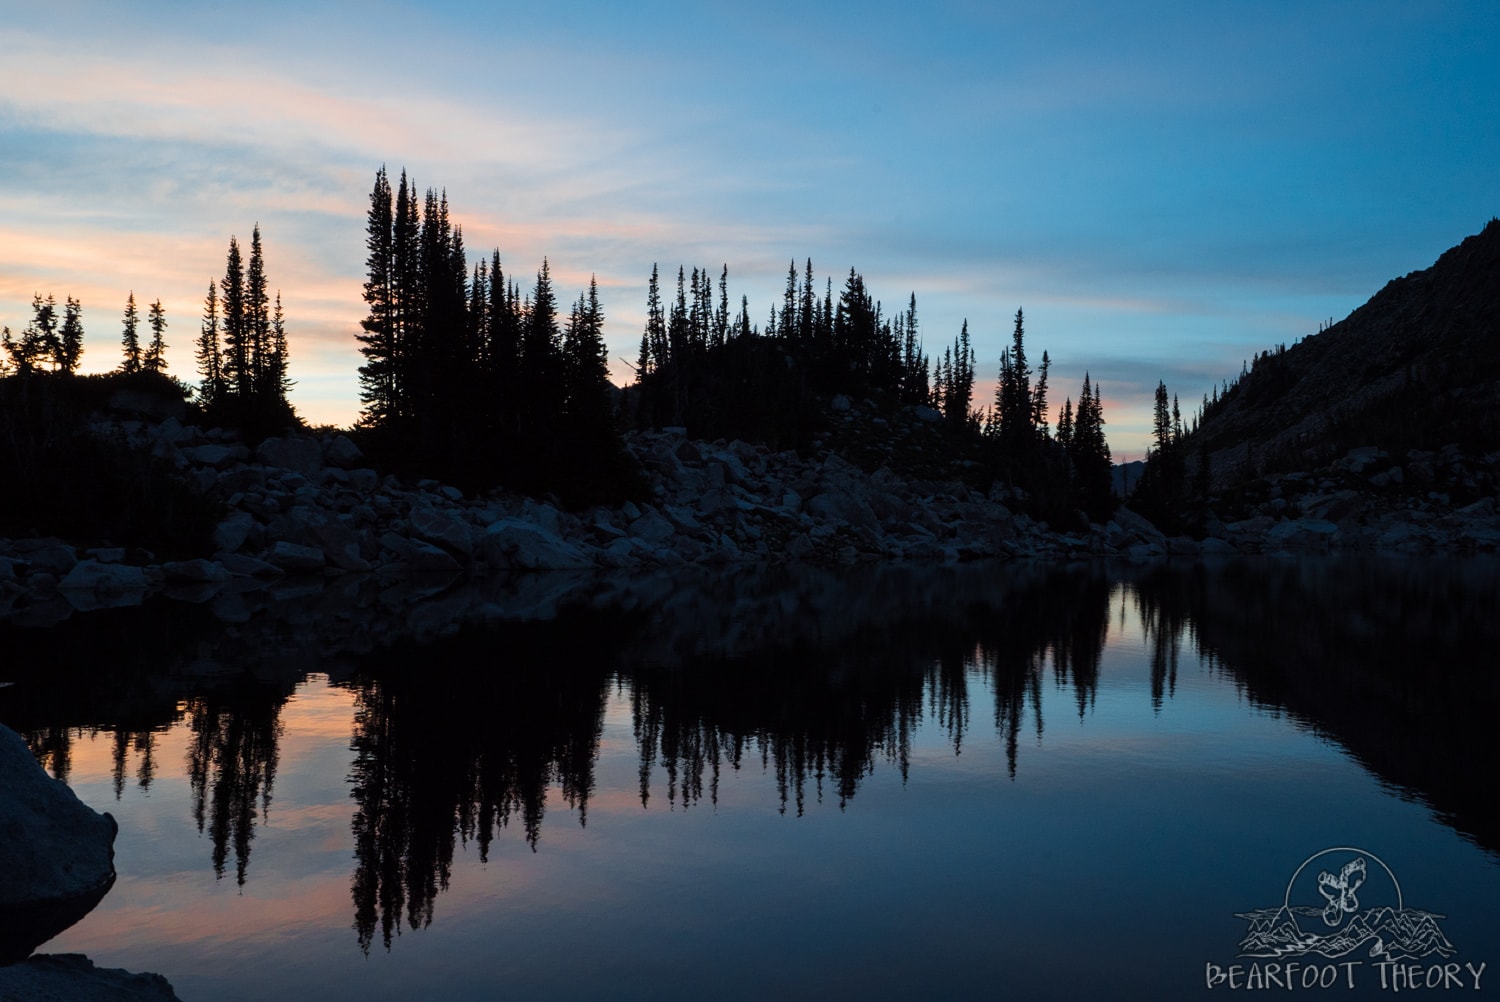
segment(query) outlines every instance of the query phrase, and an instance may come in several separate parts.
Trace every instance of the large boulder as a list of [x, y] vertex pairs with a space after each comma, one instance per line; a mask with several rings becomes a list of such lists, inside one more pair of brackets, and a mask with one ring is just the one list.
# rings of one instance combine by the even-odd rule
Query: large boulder
[[309, 478], [318, 478], [323, 468], [323, 451], [317, 440], [309, 437], [295, 436], [266, 438], [256, 449], [256, 459], [264, 465], [292, 470]]
[[465, 560], [471, 555], [473, 543], [469, 525], [460, 518], [429, 505], [419, 504], [413, 506], [410, 515], [412, 535], [423, 541], [437, 546]]
[[113, 843], [117, 827], [113, 817], [91, 810], [64, 784], [47, 775], [18, 734], [0, 724], [0, 966], [24, 960], [37, 947], [81, 919], [102, 899], [114, 882]]
[[453, 556], [439, 547], [421, 540], [411, 539], [389, 531], [380, 536], [380, 544], [383, 549], [394, 554], [397, 560], [412, 572], [448, 574], [461, 570], [461, 566]]
[[325, 567], [327, 562], [324, 552], [317, 548], [293, 543], [283, 540], [277, 540], [266, 554], [266, 561], [289, 574], [320, 572]]
[[213, 538], [216, 549], [225, 552], [235, 552], [245, 545], [257, 523], [252, 515], [242, 511], [234, 511], [221, 520], [215, 528]]
[[842, 523], [874, 533], [879, 533], [879, 522], [869, 504], [854, 492], [835, 488], [816, 495], [806, 501], [803, 510], [816, 518], [834, 523]]
[[309, 544], [323, 552], [327, 564], [342, 570], [360, 572], [371, 570], [371, 564], [363, 557], [364, 541], [360, 533], [350, 527], [339, 522], [330, 521], [310, 528], [308, 538]]
[[364, 460], [364, 455], [357, 445], [345, 435], [336, 435], [323, 446], [324, 459], [328, 464], [338, 468], [346, 469], [353, 469], [359, 466]]
[[492, 567], [525, 570], [548, 570], [585, 569], [595, 566], [594, 560], [577, 546], [540, 527], [518, 519], [502, 519], [487, 527], [480, 547], [487, 563]]
[[676, 529], [671, 522], [653, 508], [647, 506], [646, 510], [629, 525], [628, 532], [629, 536], [655, 547], [664, 544], [676, 534]]
[[144, 591], [148, 584], [144, 568], [122, 564], [102, 563], [96, 560], [83, 560], [76, 564], [58, 583], [58, 589], [65, 591], [80, 591], [112, 596]]
[[1112, 523], [1116, 524], [1126, 533], [1130, 534], [1147, 543], [1162, 544], [1166, 538], [1164, 533], [1149, 520], [1121, 504], [1113, 513]]

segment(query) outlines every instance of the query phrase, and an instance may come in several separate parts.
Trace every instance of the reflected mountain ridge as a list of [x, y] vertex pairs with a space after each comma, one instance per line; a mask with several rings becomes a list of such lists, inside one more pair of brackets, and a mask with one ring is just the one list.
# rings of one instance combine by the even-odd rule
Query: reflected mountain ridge
[[[1147, 572], [1132, 584], [1145, 621], [1158, 618], [1190, 641], [1202, 660], [1232, 682], [1251, 703], [1273, 713], [1283, 713], [1323, 739], [1337, 744], [1396, 794], [1423, 803], [1470, 841], [1492, 855], [1500, 854], [1500, 827], [1489, 808], [1488, 780], [1475, 776], [1476, 765], [1491, 758], [1488, 736], [1500, 706], [1500, 683], [1483, 654], [1500, 649], [1500, 560], [1450, 558], [1417, 561], [1372, 557], [1334, 560], [1245, 560]], [[1274, 631], [1275, 645], [1267, 644], [1267, 630]]]
[[[93, 662], [75, 638], [66, 645], [67, 664], [42, 658], [0, 706], [54, 775], [67, 775], [69, 742], [80, 734], [112, 733], [117, 797], [133, 757], [143, 786], [155, 776], [153, 734], [185, 722], [193, 734], [187, 765], [195, 824], [210, 835], [217, 876], [235, 855], [237, 882], [245, 884], [255, 825], [271, 808], [285, 700], [313, 667], [354, 695], [349, 780], [355, 860], [349, 891], [361, 949], [429, 925], [460, 850], [472, 843], [485, 863], [497, 837], [512, 826], [533, 852], [540, 849], [549, 800], [558, 797], [585, 827], [610, 693], [627, 697], [638, 757], [641, 808], [717, 806], [723, 771], [760, 768], [774, 783], [778, 810], [799, 815], [826, 798], [845, 810], [869, 776], [887, 767], [908, 778], [914, 734], [936, 722], [955, 756], [974, 740], [971, 685], [984, 685], [994, 696], [993, 728], [1015, 778], [1022, 733], [1043, 736], [1043, 686], [1070, 691], [1081, 722], [1095, 704], [1115, 610], [1136, 612], [1148, 654], [1152, 711], [1169, 712], [1183, 652], [1192, 652], [1265, 712], [1288, 715], [1342, 746], [1379, 778], [1425, 804], [1492, 855], [1500, 842], [1472, 773], [1497, 702], [1494, 679], [1470, 656], [1476, 639], [1492, 650], [1500, 637], [1500, 563], [1481, 561], [1238, 561], [1153, 567], [976, 565], [761, 572], [713, 578], [646, 578], [597, 590], [589, 601], [554, 601], [543, 619], [507, 619], [493, 589], [479, 607], [468, 597], [435, 591], [416, 637], [385, 637], [374, 649], [308, 646], [306, 608], [274, 607], [225, 629], [174, 627], [176, 642], [151, 647], [154, 662], [95, 669], [122, 641], [102, 630]], [[346, 609], [336, 635], [352, 635], [360, 614]]]

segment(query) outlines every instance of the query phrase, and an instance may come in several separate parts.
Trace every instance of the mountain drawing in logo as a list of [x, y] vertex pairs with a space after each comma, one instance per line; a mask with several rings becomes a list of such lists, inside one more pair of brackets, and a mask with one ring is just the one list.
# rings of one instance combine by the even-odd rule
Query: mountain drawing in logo
[[1367, 948], [1367, 956], [1379, 960], [1403, 961], [1438, 954], [1445, 958], [1457, 952], [1436, 922], [1445, 916], [1419, 909], [1405, 907], [1395, 875], [1380, 858], [1364, 850], [1342, 847], [1324, 850], [1307, 859], [1293, 874], [1281, 906], [1235, 914], [1251, 924], [1240, 946], [1240, 956], [1275, 958], [1316, 954], [1333, 960]]

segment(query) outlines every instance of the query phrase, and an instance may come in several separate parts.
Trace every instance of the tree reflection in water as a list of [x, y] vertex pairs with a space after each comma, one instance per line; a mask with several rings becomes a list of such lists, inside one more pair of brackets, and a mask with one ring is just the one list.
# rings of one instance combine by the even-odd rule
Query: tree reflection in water
[[[1342, 559], [1081, 567], [991, 566], [740, 572], [708, 581], [643, 581], [546, 622], [474, 625], [433, 643], [398, 642], [363, 657], [357, 670], [334, 679], [355, 694], [352, 752], [355, 929], [362, 949], [433, 921], [435, 899], [448, 885], [458, 846], [474, 843], [481, 861], [511, 824], [537, 850], [552, 788], [586, 826], [606, 706], [612, 691], [627, 697], [639, 753], [638, 797], [643, 806], [717, 804], [723, 771], [759, 767], [774, 779], [779, 810], [799, 815], [825, 796], [844, 808], [877, 767], [895, 768], [906, 779], [918, 728], [936, 723], [957, 755], [973, 740], [971, 685], [994, 693], [994, 729], [1015, 778], [1022, 733], [1043, 734], [1043, 687], [1070, 690], [1081, 720], [1095, 703], [1114, 601], [1142, 623], [1154, 712], [1168, 712], [1183, 655], [1196, 657], [1258, 705], [1287, 713], [1337, 742], [1386, 783], [1431, 805], [1440, 817], [1493, 854], [1500, 851], [1500, 832], [1488, 812], [1487, 736], [1500, 702], [1485, 653], [1500, 647], [1500, 562]], [[223, 876], [232, 850], [237, 882], [245, 883], [255, 826], [269, 811], [278, 766], [282, 706], [298, 679], [286, 674], [169, 674], [200, 655], [206, 629], [155, 630], [138, 662], [110, 663], [130, 622], [116, 618], [67, 634], [21, 636], [25, 666], [0, 705], [52, 774], [66, 780], [77, 735], [111, 732], [114, 792], [123, 791], [132, 759], [142, 787], [157, 775], [156, 736], [185, 718], [192, 735], [186, 764], [194, 823], [212, 839], [214, 873]], [[256, 649], [254, 621], [234, 627], [233, 643], [265, 661], [279, 640]], [[273, 618], [264, 635], [287, 635]], [[233, 667], [219, 642], [217, 664]]]
[[368, 952], [377, 928], [387, 950], [403, 925], [419, 929], [432, 922], [434, 898], [448, 886], [457, 841], [476, 844], [481, 861], [486, 861], [495, 832], [517, 822], [534, 850], [540, 837], [549, 787], [559, 785], [564, 801], [585, 825], [614, 649], [628, 625], [617, 616], [565, 617], [551, 623], [509, 624], [475, 630], [429, 645], [401, 644], [380, 653], [352, 683], [356, 698], [350, 782], [357, 809], [352, 823], [357, 863], [351, 887], [360, 946]]
[[[971, 726], [969, 685], [986, 684], [997, 694], [995, 726], [1006, 745], [1012, 777], [1028, 705], [1038, 739], [1041, 735], [1041, 688], [1047, 666], [1059, 688], [1073, 687], [1081, 716], [1093, 700], [1108, 626], [1110, 577], [1102, 571], [1051, 570], [973, 579], [961, 602], [896, 590], [839, 591], [819, 577], [798, 621], [785, 623], [788, 642], [730, 654], [703, 641], [699, 617], [577, 612], [553, 622], [473, 628], [431, 645], [398, 645], [372, 658], [357, 678], [351, 782], [356, 811], [353, 827], [357, 864], [351, 887], [360, 946], [368, 951], [378, 932], [387, 949], [402, 929], [429, 925], [436, 896], [447, 888], [457, 846], [473, 841], [485, 862], [497, 830], [517, 821], [534, 851], [540, 838], [549, 789], [555, 785], [584, 826], [611, 684], [629, 697], [640, 762], [639, 800], [649, 807], [658, 768], [666, 775], [665, 801], [678, 809], [717, 799], [722, 768], [738, 770], [755, 761], [774, 778], [780, 810], [803, 814], [810, 798], [834, 797], [843, 808], [881, 762], [908, 774], [913, 736], [928, 717], [938, 722], [957, 755]], [[688, 653], [663, 659], [662, 650]]]
[[191, 785], [193, 817], [200, 835], [206, 828], [212, 845], [212, 859], [215, 876], [223, 878], [231, 841], [235, 854], [237, 884], [244, 886], [258, 809], [262, 822], [268, 816], [279, 756], [279, 742], [283, 732], [279, 714], [285, 701], [278, 689], [242, 684], [232, 691], [199, 697], [187, 703], [186, 713], [192, 736], [187, 754], [186, 771]]

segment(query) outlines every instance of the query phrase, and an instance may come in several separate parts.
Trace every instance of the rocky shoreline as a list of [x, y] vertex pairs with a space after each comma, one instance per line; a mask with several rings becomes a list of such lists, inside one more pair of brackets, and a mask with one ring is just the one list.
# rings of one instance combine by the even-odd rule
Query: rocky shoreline
[[[253, 451], [228, 432], [182, 424], [171, 417], [158, 421], [102, 421], [136, 447], [149, 450], [229, 511], [214, 530], [214, 552], [189, 560], [161, 561], [145, 550], [44, 539], [0, 540], [0, 618], [60, 598], [78, 610], [135, 603], [162, 591], [193, 600], [295, 577], [373, 574], [393, 578], [426, 573], [472, 577], [521, 571], [623, 569], [755, 563], [1120, 558], [1142, 561], [1177, 555], [1332, 551], [1465, 553], [1500, 549], [1500, 517], [1493, 492], [1457, 508], [1437, 489], [1413, 494], [1416, 485], [1454, 483], [1482, 491], [1500, 480], [1500, 452], [1476, 459], [1454, 446], [1437, 453], [1408, 454], [1399, 463], [1375, 447], [1353, 450], [1328, 469], [1256, 481], [1261, 494], [1238, 520], [1208, 519], [1206, 538], [1169, 537], [1127, 508], [1085, 532], [1058, 532], [1022, 513], [1024, 495], [998, 484], [986, 495], [958, 481], [905, 479], [884, 465], [868, 472], [825, 447], [805, 456], [736, 441], [696, 442], [678, 428], [632, 435], [627, 444], [650, 476], [654, 501], [570, 513], [548, 502], [501, 493], [475, 498], [431, 479], [410, 483], [374, 471], [348, 435], [307, 433], [266, 439]], [[832, 402], [837, 421], [888, 425], [872, 405], [840, 397]], [[928, 408], [905, 408], [894, 434], [920, 437], [937, 415]]]

